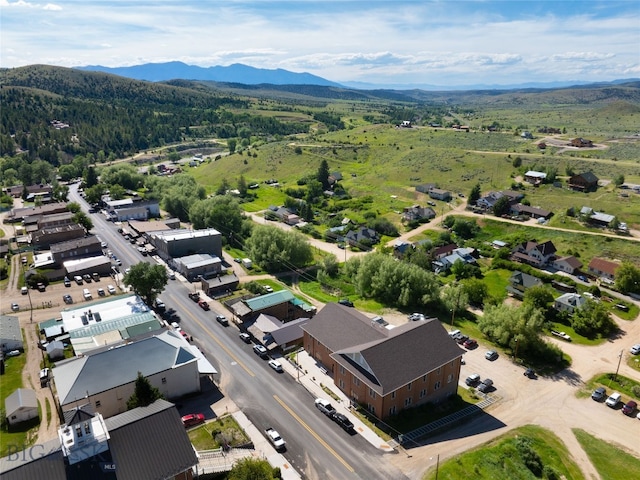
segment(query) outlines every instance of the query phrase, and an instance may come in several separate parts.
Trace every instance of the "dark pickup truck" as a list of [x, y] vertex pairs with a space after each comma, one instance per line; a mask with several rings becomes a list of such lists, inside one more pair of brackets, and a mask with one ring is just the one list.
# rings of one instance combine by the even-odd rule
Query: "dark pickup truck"
[[188, 293], [189, 298], [195, 302], [197, 302], [200, 300], [200, 296], [199, 293], [195, 292], [191, 292], [193, 293]]

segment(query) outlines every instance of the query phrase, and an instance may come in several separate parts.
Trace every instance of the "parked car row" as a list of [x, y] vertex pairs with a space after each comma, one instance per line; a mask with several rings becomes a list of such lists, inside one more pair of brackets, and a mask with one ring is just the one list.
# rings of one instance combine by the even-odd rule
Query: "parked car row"
[[[592, 392], [591, 397], [594, 400], [599, 402], [605, 399], [604, 404], [611, 408], [617, 408], [622, 401], [622, 395], [618, 392], [612, 392], [609, 396], [607, 393], [606, 388], [601, 386], [597, 388]], [[628, 416], [633, 416], [637, 410], [638, 406], [637, 402], [633, 400], [630, 400], [624, 404], [621, 409], [622, 413]], [[639, 411], [636, 416], [640, 420], [640, 412]]]

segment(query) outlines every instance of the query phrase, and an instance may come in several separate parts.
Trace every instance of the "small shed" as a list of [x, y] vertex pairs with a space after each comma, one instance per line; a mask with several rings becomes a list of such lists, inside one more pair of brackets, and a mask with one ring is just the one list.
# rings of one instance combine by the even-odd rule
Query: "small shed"
[[46, 352], [50, 360], [54, 360], [64, 358], [64, 346], [63, 342], [55, 340], [49, 343], [46, 347]]
[[24, 348], [22, 334], [19, 323], [19, 318], [16, 316], [12, 316], [0, 315], [0, 348], [3, 352], [14, 350], [21, 350]]
[[9, 425], [13, 425], [39, 417], [38, 416], [38, 404], [35, 391], [31, 389], [18, 388], [10, 395], [5, 400], [5, 407], [6, 417]]

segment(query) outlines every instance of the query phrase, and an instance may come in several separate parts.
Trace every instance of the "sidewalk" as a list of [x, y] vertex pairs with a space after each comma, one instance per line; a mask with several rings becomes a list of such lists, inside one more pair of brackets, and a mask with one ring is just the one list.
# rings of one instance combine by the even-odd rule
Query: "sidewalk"
[[297, 471], [290, 465], [284, 456], [278, 453], [266, 438], [249, 420], [243, 412], [239, 410], [232, 413], [234, 418], [251, 439], [254, 445], [253, 456], [266, 459], [271, 466], [280, 468], [283, 480], [300, 480], [301, 478]]
[[[349, 407], [350, 401], [347, 396], [334, 385], [332, 376], [320, 367], [312, 357], [310, 357], [306, 351], [300, 351], [297, 355], [297, 362], [300, 367], [299, 369], [291, 362], [284, 358], [279, 358], [284, 370], [298, 380], [300, 384], [316, 398], [320, 397], [329, 400], [339, 413], [343, 413], [351, 420], [354, 425], [355, 431], [375, 447], [387, 453], [395, 451], [389, 444], [389, 443], [381, 438], [366, 425], [357, 416], [353, 415]], [[335, 396], [341, 398], [338, 402], [323, 390], [321, 385], [328, 387]]]

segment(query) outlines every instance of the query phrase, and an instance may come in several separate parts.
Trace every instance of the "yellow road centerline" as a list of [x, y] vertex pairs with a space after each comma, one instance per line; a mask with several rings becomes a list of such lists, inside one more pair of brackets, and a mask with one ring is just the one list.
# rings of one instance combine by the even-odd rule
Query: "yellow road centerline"
[[322, 445], [347, 468], [350, 472], [354, 473], [356, 471], [331, 447], [312, 429], [289, 407], [284, 402], [278, 395], [273, 395], [274, 399], [299, 423]]
[[[208, 332], [210, 338], [211, 338], [239, 365], [252, 377], [255, 377], [255, 373], [251, 370], [238, 358], [229, 350], [227, 346], [222, 343], [218, 338], [211, 333], [209, 328], [198, 319], [195, 315], [191, 314], [188, 310], [184, 309], [183, 312], [191, 318], [204, 330]], [[176, 303], [180, 304], [180, 302], [176, 302], [172, 295], [168, 296]]]

